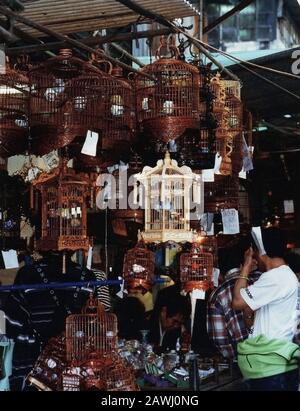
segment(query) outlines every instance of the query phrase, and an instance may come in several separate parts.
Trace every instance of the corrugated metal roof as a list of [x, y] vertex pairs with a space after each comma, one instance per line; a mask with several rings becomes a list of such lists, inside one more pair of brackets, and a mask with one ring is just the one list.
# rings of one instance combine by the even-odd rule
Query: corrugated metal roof
[[[114, 0], [27, 0], [24, 4], [26, 9], [21, 14], [26, 17], [49, 28], [64, 34], [97, 30], [102, 28], [121, 27], [125, 26], [136, 21], [139, 16], [126, 7]], [[137, 4], [147, 9], [159, 14], [168, 19], [171, 19], [196, 15], [198, 14], [197, 9], [187, 0], [134, 0]], [[40, 37], [44, 35], [39, 32], [20, 23], [15, 24], [28, 33]]]

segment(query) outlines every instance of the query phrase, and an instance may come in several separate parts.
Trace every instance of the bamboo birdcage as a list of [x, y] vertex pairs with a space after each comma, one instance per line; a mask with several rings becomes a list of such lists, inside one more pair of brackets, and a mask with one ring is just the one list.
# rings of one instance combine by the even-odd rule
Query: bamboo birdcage
[[139, 241], [133, 249], [128, 250], [124, 256], [123, 269], [123, 276], [125, 284], [125, 287], [129, 289], [142, 288], [146, 290], [150, 290], [154, 284], [155, 264], [155, 256], [154, 252], [148, 249], [143, 241]]
[[30, 128], [32, 152], [39, 155], [48, 153], [54, 149], [63, 147], [71, 143], [76, 136], [84, 136], [90, 128], [95, 131], [103, 130], [104, 100], [108, 92], [109, 80], [108, 76], [88, 62], [72, 56], [72, 51], [68, 49], [61, 49], [59, 55], [50, 59], [29, 71], [28, 75], [30, 84]]
[[190, 252], [181, 254], [180, 259], [180, 280], [183, 288], [187, 293], [195, 289], [206, 291], [210, 288], [212, 283], [213, 267], [213, 254], [209, 252], [205, 252], [201, 250], [198, 243], [193, 243], [192, 248]]
[[7, 64], [6, 67], [5, 72], [0, 74], [0, 156], [4, 158], [23, 153], [26, 149], [28, 144], [28, 118], [29, 96], [29, 81], [27, 76], [18, 72]]
[[90, 193], [90, 183], [88, 177], [83, 174], [76, 174], [74, 170], [66, 167], [66, 160], [63, 160], [59, 167], [53, 170], [50, 174], [44, 173], [40, 174], [37, 179], [33, 181], [33, 186], [40, 192], [41, 218], [41, 237], [37, 240], [36, 245], [37, 249], [44, 250], [87, 250], [90, 244], [90, 240], [87, 235], [87, 198]]
[[136, 183], [134, 189], [136, 201], [145, 209], [145, 230], [142, 234], [143, 239], [147, 242], [163, 242], [171, 240], [179, 242], [184, 241], [192, 241], [193, 237], [193, 233], [190, 228], [191, 210], [196, 207], [199, 213], [203, 209], [202, 193], [203, 188], [201, 175], [193, 173], [191, 169], [186, 166], [178, 167], [177, 161], [171, 159], [169, 153], [167, 152], [164, 160], [158, 160], [156, 167], [145, 167], [141, 173], [135, 175]]
[[[199, 97], [200, 85], [200, 81], [199, 70], [194, 66], [178, 59], [179, 55], [178, 49], [172, 44], [167, 44], [162, 38], [161, 43], [156, 53], [157, 60], [152, 64], [148, 65], [141, 70], [142, 75], [135, 76], [135, 82], [137, 102], [137, 118], [140, 128], [146, 132], [152, 139], [167, 142], [170, 140], [174, 140], [184, 133], [187, 128], [198, 128]], [[160, 52], [163, 47], [168, 47], [175, 56], [172, 58], [160, 57]]]
[[106, 391], [112, 391], [116, 392], [121, 391], [138, 391], [137, 387], [135, 383], [135, 377], [133, 372], [131, 368], [127, 365], [123, 359], [120, 358], [114, 363], [112, 367], [107, 367], [105, 370]]
[[208, 236], [205, 232], [201, 232], [200, 235], [196, 236], [195, 244], [197, 242], [197, 246], [200, 251], [205, 253], [209, 253], [213, 255], [213, 261], [214, 267], [217, 267], [218, 263], [218, 244], [217, 239], [216, 237], [212, 235]]
[[80, 365], [96, 356], [99, 357], [105, 356], [105, 354], [112, 355], [117, 351], [117, 319], [116, 315], [110, 313], [106, 313], [103, 305], [96, 299], [90, 297], [83, 309], [81, 314], [74, 314], [67, 317], [66, 322], [66, 340], [67, 360], [74, 365]]
[[206, 182], [204, 185], [204, 206], [205, 212], [210, 212], [214, 213], [223, 209], [227, 209], [232, 208], [239, 209], [238, 193], [239, 191], [238, 176], [231, 176], [215, 175], [215, 182]]

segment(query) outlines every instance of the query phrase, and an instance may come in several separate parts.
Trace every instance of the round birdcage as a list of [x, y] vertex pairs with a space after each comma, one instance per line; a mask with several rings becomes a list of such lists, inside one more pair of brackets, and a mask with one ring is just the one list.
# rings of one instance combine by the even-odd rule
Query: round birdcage
[[[175, 139], [184, 133], [187, 128], [198, 128], [199, 97], [200, 85], [200, 81], [199, 70], [194, 66], [178, 59], [179, 55], [178, 49], [172, 44], [168, 44], [161, 40], [161, 44], [156, 53], [157, 60], [152, 64], [148, 65], [141, 70], [141, 75], [135, 76], [135, 81], [137, 104], [137, 119], [140, 127], [145, 133], [151, 139], [167, 142]], [[164, 46], [168, 46], [173, 53], [174, 57], [170, 58], [160, 57], [161, 50]]]
[[84, 136], [89, 129], [97, 131], [102, 130], [106, 96], [110, 85], [110, 77], [89, 63], [72, 56], [72, 50], [62, 49], [58, 56], [52, 58], [30, 70], [28, 74], [30, 85], [30, 132], [32, 152], [36, 154], [45, 154], [53, 150], [67, 145], [77, 136]]
[[234, 176], [215, 175], [215, 182], [205, 182], [204, 187], [204, 208], [205, 212], [210, 212], [214, 213], [222, 209], [227, 209], [232, 208], [239, 209], [239, 198], [238, 194], [239, 190], [238, 177]]
[[147, 248], [143, 241], [140, 241], [134, 248], [127, 251], [124, 257], [123, 268], [123, 276], [125, 284], [125, 288], [130, 289], [142, 288], [146, 290], [150, 290], [154, 282], [155, 258], [155, 254]]
[[201, 248], [199, 243], [193, 243], [192, 248], [190, 252], [181, 254], [180, 259], [180, 278], [182, 289], [188, 292], [198, 289], [205, 291], [209, 290], [212, 285], [213, 265], [214, 263], [213, 254], [209, 252], [204, 252]]
[[117, 319], [116, 315], [110, 313], [106, 313], [103, 305], [96, 299], [90, 297], [83, 309], [81, 314], [74, 314], [67, 317], [66, 322], [66, 343], [67, 359], [71, 364], [80, 366], [86, 362], [95, 358], [100, 358], [108, 354], [112, 355], [117, 352]]
[[241, 100], [237, 97], [233, 95], [227, 95], [226, 97], [226, 101], [225, 106], [228, 110], [229, 115], [228, 116], [228, 125], [230, 132], [235, 133], [233, 134], [242, 132], [243, 128], [243, 105]]
[[0, 156], [4, 158], [23, 153], [27, 149], [28, 141], [28, 118], [29, 96], [29, 81], [27, 76], [18, 72], [7, 64], [6, 67], [5, 72], [0, 74]]

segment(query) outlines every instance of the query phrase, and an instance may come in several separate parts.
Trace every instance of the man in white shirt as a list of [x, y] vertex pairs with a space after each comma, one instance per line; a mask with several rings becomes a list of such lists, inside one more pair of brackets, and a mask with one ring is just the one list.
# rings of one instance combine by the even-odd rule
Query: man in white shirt
[[[258, 371], [251, 369], [249, 384], [250, 389], [277, 390], [297, 390], [298, 384], [298, 371], [295, 367], [295, 363], [291, 364], [289, 359], [285, 365], [278, 366], [278, 357], [272, 358], [270, 369], [261, 366], [261, 362], [271, 357], [274, 353], [267, 350], [275, 342], [277, 348], [281, 343], [285, 353], [289, 353], [293, 350], [292, 343], [295, 328], [298, 284], [297, 278], [293, 271], [286, 264], [284, 259], [286, 248], [282, 233], [278, 228], [273, 227], [262, 231], [262, 239], [266, 254], [255, 253], [259, 263], [264, 265], [265, 271], [253, 285], [248, 286], [248, 278], [254, 258], [254, 253], [252, 248], [247, 251], [241, 273], [236, 281], [233, 294], [232, 308], [236, 310], [242, 310], [249, 308], [255, 312], [255, 317], [252, 335], [253, 341], [260, 341], [261, 337], [268, 342], [265, 346], [265, 352], [261, 351], [263, 347], [257, 344], [253, 352], [243, 351], [243, 355], [252, 360]], [[252, 344], [250, 340], [248, 347]], [[256, 350], [256, 357], [253, 355]], [[280, 372], [284, 370], [290, 372]], [[260, 378], [260, 373], [264, 377]]]

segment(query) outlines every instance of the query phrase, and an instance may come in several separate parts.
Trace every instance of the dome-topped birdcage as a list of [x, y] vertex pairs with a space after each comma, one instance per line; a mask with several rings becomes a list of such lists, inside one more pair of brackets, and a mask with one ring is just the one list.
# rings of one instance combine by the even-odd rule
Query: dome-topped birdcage
[[145, 230], [142, 234], [142, 238], [147, 242], [184, 241], [192, 241], [193, 237], [193, 233], [190, 227], [191, 211], [196, 207], [199, 214], [203, 209], [203, 187], [201, 175], [193, 173], [191, 169], [186, 166], [178, 167], [177, 161], [171, 159], [169, 152], [167, 152], [164, 159], [158, 161], [156, 167], [153, 168], [146, 166], [141, 173], [135, 175], [134, 199], [145, 211]]
[[[89, 110], [91, 117], [90, 119], [91, 123], [88, 128], [92, 130], [96, 130], [99, 134], [99, 139], [97, 145], [95, 156], [80, 153], [86, 136], [82, 134], [74, 139], [69, 148], [70, 155], [75, 158], [78, 165], [82, 168], [101, 167], [102, 163], [117, 161], [118, 157], [125, 156], [129, 153], [130, 147], [134, 137], [134, 123], [133, 88], [130, 81], [122, 78], [122, 70], [118, 67], [114, 67], [107, 61], [98, 60], [93, 57], [96, 64], [107, 63], [109, 66], [109, 72], [102, 75], [101, 85], [99, 85], [99, 80], [94, 92], [101, 95], [101, 102], [93, 106], [93, 110]], [[82, 76], [73, 80], [69, 84], [70, 95], [73, 95], [74, 102], [80, 98], [85, 104], [89, 101], [88, 98], [79, 97], [75, 97], [76, 90], [84, 87], [86, 80], [90, 76]], [[96, 112], [99, 116], [99, 122], [98, 126], [93, 120], [93, 116]]]
[[[174, 140], [184, 133], [187, 128], [198, 128], [199, 97], [200, 83], [199, 71], [196, 67], [183, 61], [178, 59], [179, 55], [178, 49], [172, 44], [168, 44], [161, 39], [161, 44], [156, 53], [157, 60], [152, 64], [148, 65], [141, 69], [141, 75], [135, 76], [135, 82], [137, 102], [137, 118], [140, 128], [152, 139], [166, 142]], [[160, 57], [161, 49], [167, 45], [173, 54], [173, 58]]]
[[74, 170], [66, 166], [66, 160], [63, 160], [58, 168], [54, 169], [51, 173], [41, 173], [36, 180], [33, 181], [33, 185], [40, 193], [39, 204], [41, 216], [41, 236], [36, 242], [36, 248], [42, 250], [87, 250], [91, 242], [87, 235], [87, 199], [90, 192], [90, 182], [88, 176], [83, 174], [76, 174]]
[[152, 287], [154, 282], [155, 256], [154, 252], [148, 249], [143, 241], [140, 241], [134, 248], [127, 251], [124, 257], [123, 268], [123, 276], [126, 288], [131, 289], [142, 288], [149, 291]]
[[91, 296], [83, 309], [81, 314], [73, 314], [67, 317], [66, 322], [66, 340], [67, 360], [73, 365], [81, 365], [85, 362], [96, 357], [100, 358], [106, 355], [111, 356], [117, 352], [117, 319], [116, 315], [110, 313], [106, 313], [103, 305], [96, 299]]
[[30, 131], [32, 152], [36, 154], [45, 154], [55, 149], [63, 147], [71, 143], [76, 136], [85, 136], [89, 129], [100, 132], [103, 127], [103, 119], [105, 107], [105, 100], [110, 87], [110, 77], [105, 73], [94, 67], [91, 63], [72, 56], [72, 51], [67, 49], [61, 49], [59, 55], [50, 59], [29, 71], [30, 91]]
[[204, 252], [201, 248], [199, 243], [193, 243], [192, 247], [190, 252], [181, 254], [180, 259], [180, 278], [182, 289], [188, 292], [198, 289], [205, 291], [209, 290], [212, 286], [213, 264], [213, 254], [209, 252]]
[[4, 73], [1, 71], [0, 78], [0, 157], [7, 157], [22, 153], [27, 150], [28, 140], [28, 118], [29, 96], [29, 82], [27, 76], [18, 72], [7, 64]]

